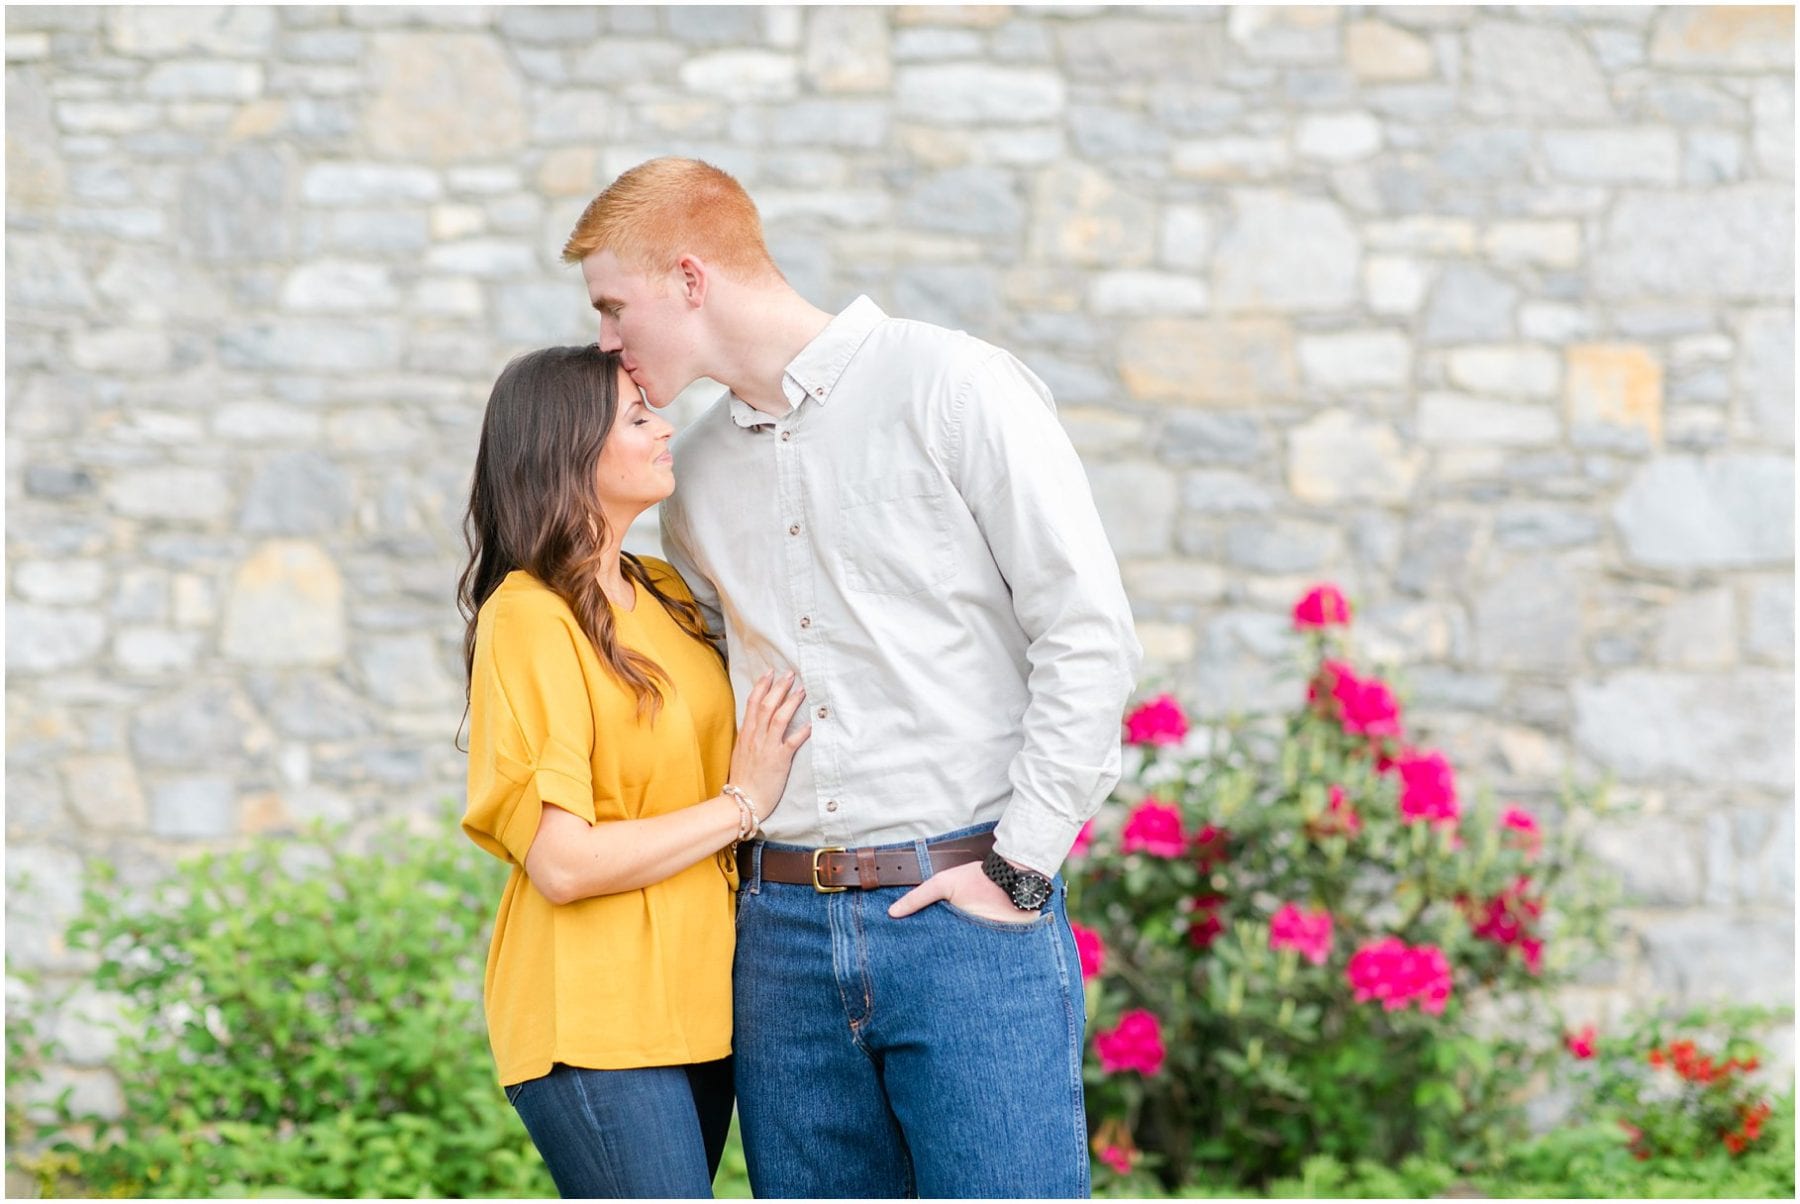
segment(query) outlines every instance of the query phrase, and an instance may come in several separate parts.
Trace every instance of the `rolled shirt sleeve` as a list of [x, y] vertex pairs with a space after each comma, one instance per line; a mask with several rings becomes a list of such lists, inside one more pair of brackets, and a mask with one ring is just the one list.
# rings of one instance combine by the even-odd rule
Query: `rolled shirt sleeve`
[[536, 833], [545, 803], [563, 808], [591, 823], [596, 820], [591, 763], [595, 730], [591, 702], [574, 640], [586, 638], [561, 615], [530, 600], [500, 600], [484, 642], [479, 641], [471, 684], [468, 804], [461, 828], [476, 844], [501, 859], [523, 866]]
[[1118, 567], [1078, 456], [1056, 417], [1049, 389], [1011, 354], [989, 349], [953, 397], [949, 418], [952, 477], [980, 527], [1009, 589], [1017, 620], [1028, 638], [1028, 704], [1022, 718], [1023, 742], [1008, 770], [1012, 794], [996, 830], [996, 849], [1004, 857], [1045, 874], [1056, 873], [1083, 824], [1096, 812], [1119, 778], [1121, 718], [1143, 657]]

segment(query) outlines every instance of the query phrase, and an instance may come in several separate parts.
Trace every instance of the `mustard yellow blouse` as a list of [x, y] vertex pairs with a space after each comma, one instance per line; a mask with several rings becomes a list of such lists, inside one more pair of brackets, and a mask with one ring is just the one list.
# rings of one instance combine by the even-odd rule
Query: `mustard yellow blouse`
[[[681, 629], [655, 598], [640, 588], [634, 610], [612, 608], [618, 639], [661, 665], [673, 684], [655, 721], [638, 720], [636, 698], [604, 666], [567, 604], [533, 576], [516, 570], [491, 595], [478, 614], [471, 686], [467, 811], [461, 827], [479, 846], [513, 865], [500, 901], [485, 972], [484, 997], [490, 1040], [502, 1086], [546, 1075], [555, 1061], [596, 1070], [671, 1065], [719, 1059], [730, 1053], [734, 875], [724, 853], [707, 857], [659, 884], [557, 906], [538, 894], [522, 868], [546, 804], [557, 805], [594, 824], [666, 814], [716, 796], [726, 781], [735, 734], [735, 707], [727, 675], [715, 653]], [[644, 559], [653, 579], [670, 597], [692, 598], [685, 585], [666, 562]]]

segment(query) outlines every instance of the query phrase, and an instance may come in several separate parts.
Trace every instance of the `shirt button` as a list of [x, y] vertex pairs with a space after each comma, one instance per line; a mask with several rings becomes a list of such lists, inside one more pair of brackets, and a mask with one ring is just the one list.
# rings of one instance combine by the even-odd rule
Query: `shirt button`
[[801, 530], [800, 524], [795, 524], [791, 524], [787, 531], [790, 536], [797, 536]]
[[838, 802], [835, 800], [829, 800], [826, 805], [826, 810], [829, 812], [836, 812], [838, 808]]
[[792, 435], [792, 431], [782, 431], [780, 437], [783, 442], [787, 442], [791, 440]]
[[822, 397], [825, 391], [824, 387], [818, 387], [814, 389], [815, 396]]
[[811, 625], [811, 621], [810, 617], [804, 616], [799, 621], [799, 626], [803, 629], [808, 629]]
[[825, 706], [820, 706], [816, 711], [817, 718], [821, 719], [825, 719], [829, 717], [829, 708]]

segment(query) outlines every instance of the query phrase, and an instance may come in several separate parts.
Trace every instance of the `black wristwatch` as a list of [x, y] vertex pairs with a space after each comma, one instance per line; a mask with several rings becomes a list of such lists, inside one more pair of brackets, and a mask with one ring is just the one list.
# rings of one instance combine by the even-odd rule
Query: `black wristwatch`
[[1051, 879], [1032, 870], [1017, 868], [991, 849], [982, 863], [985, 874], [1005, 891], [1016, 908], [1026, 911], [1038, 911], [1051, 897], [1053, 886]]

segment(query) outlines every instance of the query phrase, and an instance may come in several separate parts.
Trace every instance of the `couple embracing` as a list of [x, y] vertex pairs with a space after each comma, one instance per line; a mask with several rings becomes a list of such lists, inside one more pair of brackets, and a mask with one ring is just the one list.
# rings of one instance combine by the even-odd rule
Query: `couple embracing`
[[[761, 1197], [1078, 1197], [1090, 1189], [1081, 1076], [1085, 1006], [1058, 866], [1119, 776], [1120, 718], [1141, 657], [1129, 609], [1085, 476], [1042, 383], [1013, 356], [966, 334], [888, 316], [863, 296], [834, 317], [796, 294], [768, 255], [754, 204], [731, 176], [695, 160], [655, 159], [626, 172], [587, 207], [562, 254], [579, 265], [600, 325], [597, 345], [540, 350], [509, 363], [487, 403], [466, 525], [472, 556], [460, 584], [471, 711], [467, 835], [512, 866], [495, 923], [483, 993], [499, 1080], [565, 1196], [709, 1197], [735, 1100], [753, 1189]], [[657, 410], [703, 376], [729, 389], [676, 440]], [[622, 550], [631, 521], [659, 502], [666, 563]]]

